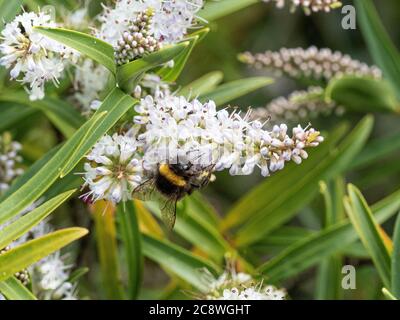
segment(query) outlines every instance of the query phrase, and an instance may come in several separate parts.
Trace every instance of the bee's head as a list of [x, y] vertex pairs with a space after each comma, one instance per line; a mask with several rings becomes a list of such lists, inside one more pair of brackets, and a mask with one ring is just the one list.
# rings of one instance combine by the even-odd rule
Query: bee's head
[[179, 174], [183, 174], [184, 173], [192, 168], [192, 164], [190, 163], [180, 163], [171, 165], [170, 166], [173, 170], [175, 172]]

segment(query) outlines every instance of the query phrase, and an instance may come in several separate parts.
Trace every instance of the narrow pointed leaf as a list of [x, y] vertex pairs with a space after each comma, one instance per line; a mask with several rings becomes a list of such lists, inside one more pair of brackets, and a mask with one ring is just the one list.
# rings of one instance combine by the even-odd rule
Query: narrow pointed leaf
[[68, 282], [73, 283], [75, 283], [86, 274], [89, 272], [89, 268], [85, 267], [81, 267], [81, 268], [74, 270], [70, 275], [68, 279]]
[[[288, 247], [280, 253], [258, 268], [260, 272], [273, 282], [288, 278], [303, 271], [321, 261], [328, 256], [342, 251], [344, 247], [347, 247], [358, 240], [358, 236], [353, 227], [350, 221], [346, 219], [327, 228], [326, 229], [303, 238]], [[371, 207], [377, 223], [382, 223], [386, 221], [400, 210], [400, 191], [397, 191], [377, 203]]]
[[164, 237], [164, 233], [160, 225], [151, 212], [147, 209], [142, 201], [138, 200], [134, 200], [135, 209], [137, 214], [137, 217], [139, 221], [139, 228], [142, 233], [147, 234], [158, 239], [163, 239]]
[[200, 96], [198, 100], [205, 102], [209, 100], [215, 101], [216, 105], [219, 106], [223, 105], [231, 101], [250, 93], [273, 83], [273, 79], [264, 77], [255, 77], [251, 78], [247, 78], [238, 80], [223, 84], [219, 86], [213, 90], [206, 93]]
[[29, 107], [18, 105], [14, 105], [16, 106], [11, 106], [8, 108], [2, 110], [0, 114], [0, 132], [2, 132], [6, 130], [8, 130], [14, 127], [14, 125], [19, 123], [23, 120], [34, 116], [39, 113], [39, 111]]
[[161, 65], [170, 61], [181, 54], [189, 45], [189, 41], [187, 41], [174, 45], [165, 47], [158, 51], [147, 55], [142, 58], [133, 61], [127, 64], [118, 67], [117, 72], [117, 80], [119, 84], [122, 88], [128, 88], [131, 82], [136, 83], [144, 73]]
[[116, 236], [115, 213], [115, 208], [111, 203], [104, 201], [98, 201], [91, 206], [91, 211], [95, 222], [97, 250], [100, 264], [103, 287], [106, 292], [108, 299], [123, 299], [123, 294], [118, 262], [117, 241]]
[[393, 238], [393, 242], [394, 246], [391, 259], [391, 292], [392, 290], [394, 296], [398, 299], [400, 299], [400, 213], [397, 217], [394, 232]]
[[106, 116], [100, 118], [86, 134], [81, 140], [76, 149], [70, 157], [61, 172], [61, 177], [63, 177], [69, 173], [87, 153], [98, 140], [129, 110], [131, 109], [137, 101], [119, 91], [114, 95], [110, 95], [102, 104], [98, 110], [98, 113], [107, 112]]
[[14, 277], [11, 277], [1, 282], [0, 283], [0, 293], [4, 296], [9, 300], [37, 300], [37, 298], [18, 280]]
[[[194, 245], [203, 251], [210, 254], [215, 260], [222, 260], [225, 253], [233, 250], [223, 237], [221, 235], [215, 227], [193, 216], [192, 211], [192, 207], [190, 204], [190, 199], [185, 199], [184, 203], [178, 205], [176, 223], [174, 227], [174, 231]], [[148, 205], [158, 218], [161, 218], [161, 213], [157, 203], [149, 203]]]
[[177, 276], [191, 284], [200, 290], [206, 290], [207, 287], [201, 277], [201, 272], [203, 269], [207, 269], [216, 275], [221, 271], [219, 267], [208, 261], [202, 258], [194, 256], [192, 253], [176, 245], [166, 241], [159, 240], [143, 234], [143, 251], [146, 257], [158, 263], [167, 270], [177, 275]]
[[25, 170], [23, 174], [17, 178], [15, 180], [11, 186], [4, 192], [0, 198], [1, 202], [17, 190], [33, 177], [53, 156], [57, 153], [61, 146], [56, 146], [44, 155], [26, 170]]
[[239, 11], [249, 6], [259, 2], [259, 0], [222, 0], [218, 1], [207, 1], [204, 7], [199, 13], [200, 17], [210, 22], [231, 14], [235, 12]]
[[27, 242], [5, 253], [0, 256], [0, 282], [10, 277], [17, 272], [26, 268], [36, 262], [76, 240], [82, 237], [88, 233], [87, 229], [79, 228], [69, 228], [50, 233], [44, 236]]
[[173, 67], [165, 66], [160, 69], [157, 73], [163, 80], [168, 82], [172, 82], [176, 81], [179, 76], [182, 72], [193, 50], [197, 43], [203, 39], [210, 30], [209, 28], [204, 28], [191, 34], [189, 38], [185, 39], [189, 41], [189, 45], [174, 59], [174, 63]]
[[0, 0], [0, 32], [3, 30], [4, 26], [4, 22], [7, 23], [11, 21], [18, 13], [21, 9], [22, 3], [23, 5], [23, 0], [13, 0], [11, 1], [7, 0]]
[[384, 75], [391, 83], [396, 90], [398, 98], [400, 98], [400, 56], [399, 52], [391, 40], [380, 18], [372, 1], [370, 0], [356, 0], [355, 3], [359, 18], [359, 22], [364, 38], [367, 43], [370, 52], [375, 62], [383, 71]]
[[382, 288], [382, 292], [386, 298], [386, 299], [391, 300], [398, 300], [390, 291], [385, 288]]
[[45, 203], [35, 209], [29, 213], [23, 216], [17, 220], [0, 231], [0, 248], [4, 248], [13, 241], [17, 239], [21, 236], [26, 233], [32, 228], [39, 223], [48, 216], [58, 207], [70, 197], [76, 190], [71, 190], [51, 199]]
[[329, 83], [325, 91], [325, 99], [329, 102], [333, 101], [351, 111], [367, 113], [368, 112], [400, 112], [400, 103], [397, 99], [396, 94], [390, 85], [390, 84], [383, 80], [379, 80], [368, 78], [363, 78], [350, 76], [343, 77], [332, 79]]
[[375, 139], [368, 143], [364, 149], [354, 161], [351, 166], [351, 168], [357, 168], [355, 169], [363, 168], [386, 157], [400, 149], [400, 133], [396, 133], [391, 135]]
[[204, 94], [216, 88], [218, 84], [222, 82], [223, 78], [223, 73], [220, 71], [213, 71], [197, 79], [179, 90], [179, 95], [187, 97], [196, 97], [200, 95]]
[[385, 286], [390, 287], [391, 262], [390, 253], [381, 234], [377, 223], [374, 218], [368, 205], [361, 193], [355, 186], [349, 185], [348, 189], [349, 197], [345, 201], [345, 208], [355, 229], [371, 257]]
[[67, 138], [71, 137], [80, 126], [84, 123], [84, 119], [79, 112], [67, 103], [61, 100], [49, 97], [38, 101], [30, 101], [25, 92], [12, 92], [9, 91], [5, 94], [0, 95], [0, 101], [5, 101], [25, 105], [29, 108], [35, 108], [43, 112], [49, 119]]
[[73, 169], [92, 147], [122, 116], [128, 109], [134, 105], [135, 100], [124, 94], [123, 92], [116, 88], [109, 95], [104, 101], [98, 112], [79, 129], [56, 153], [46, 164], [42, 167], [23, 185], [0, 203], [0, 224], [15, 216], [29, 205], [35, 201], [60, 177], [64, 177]]
[[[318, 273], [316, 281], [316, 286], [315, 295], [317, 300], [336, 300], [340, 299], [341, 285], [342, 276], [341, 272], [342, 262], [342, 258], [340, 254], [334, 254], [323, 260], [318, 267]], [[344, 194], [344, 183], [341, 178], [339, 181], [335, 181], [334, 185], [323, 182], [320, 183], [321, 188], [321, 192], [324, 198], [325, 208], [325, 216], [324, 227], [325, 229], [333, 225], [343, 219], [342, 201]]]
[[318, 271], [316, 279], [316, 291], [315, 296], [317, 300], [338, 300], [339, 298], [340, 286], [342, 278], [341, 270], [342, 266], [342, 262], [340, 256], [336, 255], [324, 259], [318, 266]]
[[113, 47], [109, 44], [99, 39], [81, 32], [59, 28], [54, 28], [36, 27], [35, 29], [40, 33], [52, 39], [60, 42], [67, 46], [72, 48], [87, 56], [93, 60], [104, 66], [108, 69], [114, 74], [116, 73], [116, 66], [114, 56], [114, 51]]
[[136, 299], [139, 293], [142, 279], [143, 269], [143, 260], [141, 244], [141, 237], [136, 213], [136, 209], [132, 201], [130, 201], [125, 203], [125, 208], [121, 204], [118, 208], [117, 214], [120, 220], [120, 226], [127, 264], [128, 272], [128, 295], [130, 299]]

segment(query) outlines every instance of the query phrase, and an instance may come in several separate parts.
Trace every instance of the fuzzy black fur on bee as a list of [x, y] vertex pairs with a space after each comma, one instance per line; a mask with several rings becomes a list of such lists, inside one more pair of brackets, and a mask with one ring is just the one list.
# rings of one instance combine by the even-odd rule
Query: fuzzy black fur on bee
[[190, 163], [186, 164], [171, 164], [163, 163], [157, 165], [157, 172], [148, 180], [134, 190], [133, 197], [143, 200], [151, 200], [156, 190], [163, 198], [160, 204], [161, 213], [164, 220], [171, 229], [172, 229], [175, 223], [176, 215], [176, 206], [178, 201], [182, 199], [187, 195], [191, 195], [194, 191], [205, 187], [213, 178], [212, 172], [214, 165], [207, 166], [205, 168], [199, 165]]

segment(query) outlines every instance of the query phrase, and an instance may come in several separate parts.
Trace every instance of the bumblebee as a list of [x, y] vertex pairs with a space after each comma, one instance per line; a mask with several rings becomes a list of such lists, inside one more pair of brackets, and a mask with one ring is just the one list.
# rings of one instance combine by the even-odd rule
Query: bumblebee
[[133, 197], [143, 201], [154, 200], [158, 200], [160, 204], [161, 214], [162, 218], [169, 228], [172, 229], [175, 223], [177, 202], [182, 199], [187, 195], [191, 195], [194, 191], [205, 187], [213, 178], [212, 170], [215, 165], [211, 165], [205, 168], [190, 163], [186, 164], [171, 164], [163, 163], [158, 165], [156, 173], [149, 179], [136, 188], [133, 192]]

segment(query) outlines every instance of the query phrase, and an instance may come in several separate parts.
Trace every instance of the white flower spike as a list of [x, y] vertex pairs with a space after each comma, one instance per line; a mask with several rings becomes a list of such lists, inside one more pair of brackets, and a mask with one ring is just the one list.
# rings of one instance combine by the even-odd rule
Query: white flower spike
[[196, 20], [196, 13], [202, 8], [204, 0], [117, 0], [114, 8], [104, 7], [104, 11], [99, 19], [102, 24], [100, 28], [97, 32], [97, 36], [112, 45], [116, 46], [121, 37], [128, 29], [131, 23], [136, 19], [139, 14], [151, 9], [154, 13], [150, 29], [150, 33], [154, 36], [156, 40], [166, 44], [170, 44], [182, 40], [190, 28], [194, 27]]
[[251, 175], [258, 166], [263, 176], [268, 176], [273, 172], [283, 169], [286, 162], [291, 161], [299, 164], [308, 157], [307, 148], [318, 146], [324, 140], [319, 132], [311, 128], [294, 127], [290, 135], [286, 124], [276, 125], [269, 131], [264, 128], [265, 124], [257, 120], [251, 120], [251, 109], [243, 117], [236, 109], [230, 113], [225, 109], [218, 111], [213, 100], [203, 104], [199, 100], [188, 101], [185, 97], [172, 95], [158, 90], [158, 95], [144, 97], [135, 108], [137, 114], [134, 118], [134, 124], [127, 134], [123, 135], [106, 136], [97, 143], [87, 158], [90, 161], [85, 164], [85, 185], [91, 190], [82, 197], [90, 197], [94, 200], [105, 199], [117, 203], [131, 199], [132, 194], [139, 185], [149, 177], [154, 177], [157, 172], [159, 164], [165, 163], [174, 164], [188, 162], [204, 170], [219, 171], [227, 169], [231, 175]]

